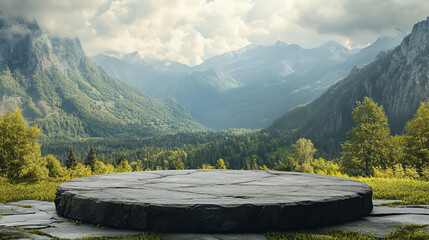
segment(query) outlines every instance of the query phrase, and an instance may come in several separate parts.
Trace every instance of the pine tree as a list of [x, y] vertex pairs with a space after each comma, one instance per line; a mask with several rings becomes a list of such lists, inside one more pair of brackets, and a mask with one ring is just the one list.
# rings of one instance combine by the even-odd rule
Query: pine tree
[[74, 151], [72, 147], [71, 146], [69, 152], [66, 162], [66, 167], [69, 168], [74, 168], [77, 164], [77, 159], [75, 155]]
[[374, 172], [373, 167], [378, 166], [385, 167], [389, 160], [388, 138], [390, 134], [387, 118], [383, 110], [382, 106], [379, 106], [369, 98], [365, 97], [363, 102], [358, 102], [358, 106], [354, 109], [352, 113], [356, 126], [349, 132], [347, 134], [350, 140], [348, 140], [342, 145], [344, 153], [341, 162], [341, 168], [344, 173], [355, 176], [359, 175], [372, 176]]
[[125, 153], [121, 152], [119, 157], [117, 161], [116, 162], [117, 165], [121, 164], [121, 162], [126, 161], [128, 162], [127, 157]]
[[95, 166], [95, 161], [96, 163], [97, 159], [95, 151], [94, 146], [91, 146], [90, 151], [87, 156], [85, 163], [86, 166], [90, 166], [92, 171], [93, 171]]

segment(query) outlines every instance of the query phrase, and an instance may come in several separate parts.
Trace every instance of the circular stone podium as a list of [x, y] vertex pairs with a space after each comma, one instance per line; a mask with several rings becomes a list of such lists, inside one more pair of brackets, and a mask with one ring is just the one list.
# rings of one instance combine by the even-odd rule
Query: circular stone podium
[[366, 184], [353, 180], [330, 176], [301, 173], [270, 171], [206, 170], [168, 170], [110, 174], [83, 178], [65, 182], [58, 187], [55, 201], [56, 209], [59, 215], [91, 223], [123, 228], [147, 230], [157, 230], [163, 232], [204, 232], [208, 233], [231, 232], [259, 232], [319, 227], [349, 221], [368, 215], [372, 210], [372, 189]]

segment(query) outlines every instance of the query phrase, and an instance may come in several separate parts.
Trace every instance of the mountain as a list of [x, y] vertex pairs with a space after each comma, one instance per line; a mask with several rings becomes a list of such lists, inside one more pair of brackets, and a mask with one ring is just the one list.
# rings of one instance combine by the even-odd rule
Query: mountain
[[13, 110], [17, 107], [21, 108], [24, 118], [31, 124], [37, 124], [44, 134], [51, 137], [96, 137], [119, 136], [144, 136], [159, 133], [201, 128], [201, 125], [194, 121], [187, 110], [182, 107], [173, 99], [158, 100], [145, 95], [139, 90], [109, 76], [86, 56], [78, 39], [71, 39], [54, 37], [42, 31], [36, 22], [29, 22], [21, 18], [6, 18], [0, 17], [0, 100], [0, 113], [4, 114], [8, 110]]
[[279, 41], [271, 46], [261, 46], [251, 45], [238, 50], [213, 57], [196, 66], [191, 67], [168, 61], [156, 61], [152, 59], [141, 59], [138, 55], [131, 61], [128, 56], [120, 59], [99, 55], [93, 58], [95, 62], [105, 69], [111, 75], [127, 83], [136, 86], [144, 92], [156, 98], [171, 96], [188, 109], [194, 118], [204, 125], [216, 129], [241, 128], [249, 128], [254, 129], [267, 127], [283, 113], [298, 105], [307, 103], [321, 95], [328, 87], [345, 77], [355, 65], [359, 65], [371, 62], [381, 50], [393, 48], [399, 44], [402, 37], [385, 37], [378, 40], [368, 47], [356, 53], [335, 42], [331, 41], [317, 48], [311, 49], [305, 49], [295, 44], [289, 44]]
[[271, 130], [294, 131], [298, 137], [304, 136], [319, 143], [329, 138], [338, 139], [345, 139], [345, 133], [352, 128], [353, 124], [351, 112], [357, 105], [356, 101], [362, 101], [365, 96], [370, 97], [380, 105], [382, 105], [388, 117], [392, 133], [401, 133], [407, 121], [411, 119], [422, 101], [429, 100], [429, 18], [416, 24], [415, 24], [411, 33], [405, 37], [399, 46], [392, 50], [381, 52], [374, 61], [364, 66], [354, 68], [347, 77], [331, 87], [320, 97], [307, 105], [298, 107], [280, 117], [268, 128]]

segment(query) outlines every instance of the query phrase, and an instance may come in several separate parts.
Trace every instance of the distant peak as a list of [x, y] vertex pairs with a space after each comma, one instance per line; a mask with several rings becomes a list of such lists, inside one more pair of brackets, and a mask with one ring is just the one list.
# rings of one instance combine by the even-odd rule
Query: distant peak
[[341, 44], [335, 41], [331, 40], [329, 41], [323, 45], [321, 46], [332, 47], [338, 47], [343, 48], [345, 47]]
[[403, 52], [405, 53], [411, 51], [416, 53], [425, 50], [427, 45], [429, 44], [429, 17], [425, 20], [423, 20], [419, 22], [414, 25], [411, 33], [406, 37], [405, 37], [400, 46], [403, 50], [407, 50]]
[[285, 42], [278, 40], [274, 45], [274, 46], [279, 47], [287, 46], [289, 45]]
[[131, 53], [130, 53], [123, 56], [122, 60], [127, 61], [137, 61], [141, 60], [141, 58], [138, 52], [136, 51]]

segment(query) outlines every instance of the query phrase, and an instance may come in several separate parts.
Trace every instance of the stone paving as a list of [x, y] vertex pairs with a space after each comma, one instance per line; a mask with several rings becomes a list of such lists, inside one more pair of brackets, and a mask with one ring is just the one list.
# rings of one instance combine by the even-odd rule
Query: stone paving
[[[51, 202], [29, 200], [5, 204], [0, 204], [0, 237], [10, 235], [19, 236], [19, 239], [28, 239], [45, 240], [53, 237], [69, 239], [73, 239], [91, 236], [95, 237], [106, 236], [139, 235], [141, 231], [103, 227], [85, 223], [80, 223], [76, 224], [75, 221], [66, 219], [58, 216], [55, 210], [55, 204]], [[383, 237], [389, 232], [395, 230], [398, 225], [409, 224], [429, 224], [429, 210], [425, 206], [397, 207], [379, 207], [375, 206], [371, 214], [358, 220], [339, 225], [316, 229], [322, 232], [334, 228], [348, 229], [358, 231], [379, 237]], [[164, 235], [166, 240], [192, 240], [196, 239], [209, 240], [264, 240], [263, 234], [203, 234], [181, 233], [170, 233]], [[19, 227], [25, 229], [39, 229], [47, 235], [41, 236], [14, 229], [8, 227]], [[376, 200], [377, 205], [385, 202], [384, 201]]]

